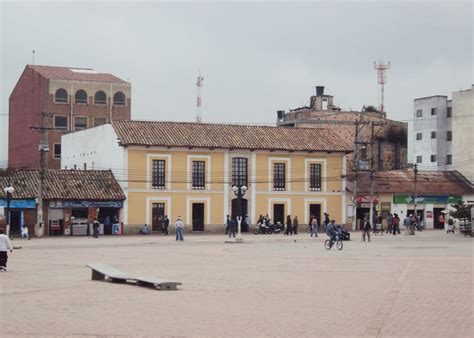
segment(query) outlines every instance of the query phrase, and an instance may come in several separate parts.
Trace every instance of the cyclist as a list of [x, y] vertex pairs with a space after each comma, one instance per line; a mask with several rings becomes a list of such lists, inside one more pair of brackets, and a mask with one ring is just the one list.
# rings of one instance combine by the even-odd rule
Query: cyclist
[[332, 247], [334, 243], [337, 239], [337, 231], [335, 223], [335, 220], [331, 220], [329, 224], [326, 225], [326, 232], [327, 234], [330, 238], [330, 246]]

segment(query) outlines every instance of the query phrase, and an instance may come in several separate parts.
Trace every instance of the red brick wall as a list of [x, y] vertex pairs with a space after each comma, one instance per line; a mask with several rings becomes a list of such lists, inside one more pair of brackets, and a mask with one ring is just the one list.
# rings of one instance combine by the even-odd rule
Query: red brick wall
[[44, 109], [46, 98], [47, 87], [48, 83], [46, 79], [29, 68], [26, 68], [9, 98], [9, 145], [8, 158], [10, 167], [39, 167], [39, 153], [38, 149], [40, 136], [38, 132], [30, 129], [29, 125], [39, 126], [40, 120], [40, 114]]

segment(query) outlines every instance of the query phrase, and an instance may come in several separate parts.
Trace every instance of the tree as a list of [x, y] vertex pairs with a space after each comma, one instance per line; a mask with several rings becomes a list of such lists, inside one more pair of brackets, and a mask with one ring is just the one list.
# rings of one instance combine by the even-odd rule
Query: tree
[[456, 209], [456, 210], [449, 213], [451, 217], [458, 218], [456, 219], [466, 218], [470, 220], [471, 218], [471, 208], [474, 206], [461, 201], [460, 201], [456, 204], [451, 205], [452, 207]]

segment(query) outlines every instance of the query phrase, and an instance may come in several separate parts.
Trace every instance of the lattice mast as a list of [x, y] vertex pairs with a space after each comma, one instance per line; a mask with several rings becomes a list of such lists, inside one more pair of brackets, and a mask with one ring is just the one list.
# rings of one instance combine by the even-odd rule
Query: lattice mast
[[379, 109], [381, 112], [385, 112], [384, 107], [384, 85], [386, 82], [386, 78], [385, 71], [390, 68], [390, 62], [389, 60], [388, 64], [384, 64], [381, 60], [378, 64], [374, 61], [374, 67], [377, 71], [377, 81], [380, 85], [381, 89], [381, 103]]
[[196, 89], [197, 93], [196, 102], [196, 121], [197, 123], [201, 123], [202, 122], [201, 111], [202, 100], [201, 99], [201, 93], [203, 85], [203, 82], [204, 78], [203, 78], [200, 73], [198, 77], [197, 76]]

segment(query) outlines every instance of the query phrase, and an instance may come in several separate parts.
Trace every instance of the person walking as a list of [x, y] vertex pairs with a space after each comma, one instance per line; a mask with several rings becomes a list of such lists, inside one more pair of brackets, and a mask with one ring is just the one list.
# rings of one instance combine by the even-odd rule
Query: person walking
[[13, 248], [11, 243], [9, 239], [5, 234], [3, 229], [0, 229], [0, 270], [7, 271], [8, 251], [12, 252]]
[[296, 236], [297, 234], [299, 223], [297, 216], [295, 216], [293, 220], [293, 231]]
[[403, 223], [405, 227], [405, 235], [409, 235], [410, 233], [410, 227], [411, 219], [411, 215], [408, 215], [408, 213], [403, 222]]
[[286, 219], [286, 228], [285, 235], [293, 235], [293, 229], [291, 217], [289, 214]]
[[233, 238], [237, 237], [235, 235], [237, 224], [236, 226], [236, 221], [233, 219], [228, 215], [227, 214], [227, 219], [228, 235], [230, 239], [232, 235]]
[[176, 220], [174, 225], [176, 230], [176, 241], [180, 240], [181, 241], [185, 240], [184, 239], [184, 224], [180, 216], [178, 216], [178, 217]]
[[326, 228], [327, 226], [330, 222], [329, 214], [325, 212], [324, 213], [324, 226], [323, 231], [326, 232]]
[[311, 222], [311, 237], [318, 237], [318, 222], [316, 217], [314, 216], [313, 215]]
[[98, 238], [99, 236], [99, 232], [100, 224], [97, 219], [98, 218], [94, 218], [93, 225], [93, 234], [94, 238]]
[[410, 235], [415, 235], [415, 231], [416, 219], [417, 219], [415, 214], [413, 214], [410, 220], [410, 228], [409, 226], [410, 231]]
[[362, 231], [363, 229], [362, 239], [365, 243], [366, 239], [366, 235], [369, 243], [370, 241], [370, 237], [371, 225], [369, 221], [366, 217], [364, 217], [363, 222]]
[[166, 214], [163, 220], [163, 235], [167, 236], [169, 234], [168, 229], [170, 221], [167, 215]]
[[398, 214], [394, 213], [394, 215], [392, 219], [392, 225], [393, 235], [396, 235], [396, 233], [400, 234], [400, 227], [399, 229], [400, 217], [399, 219]]

